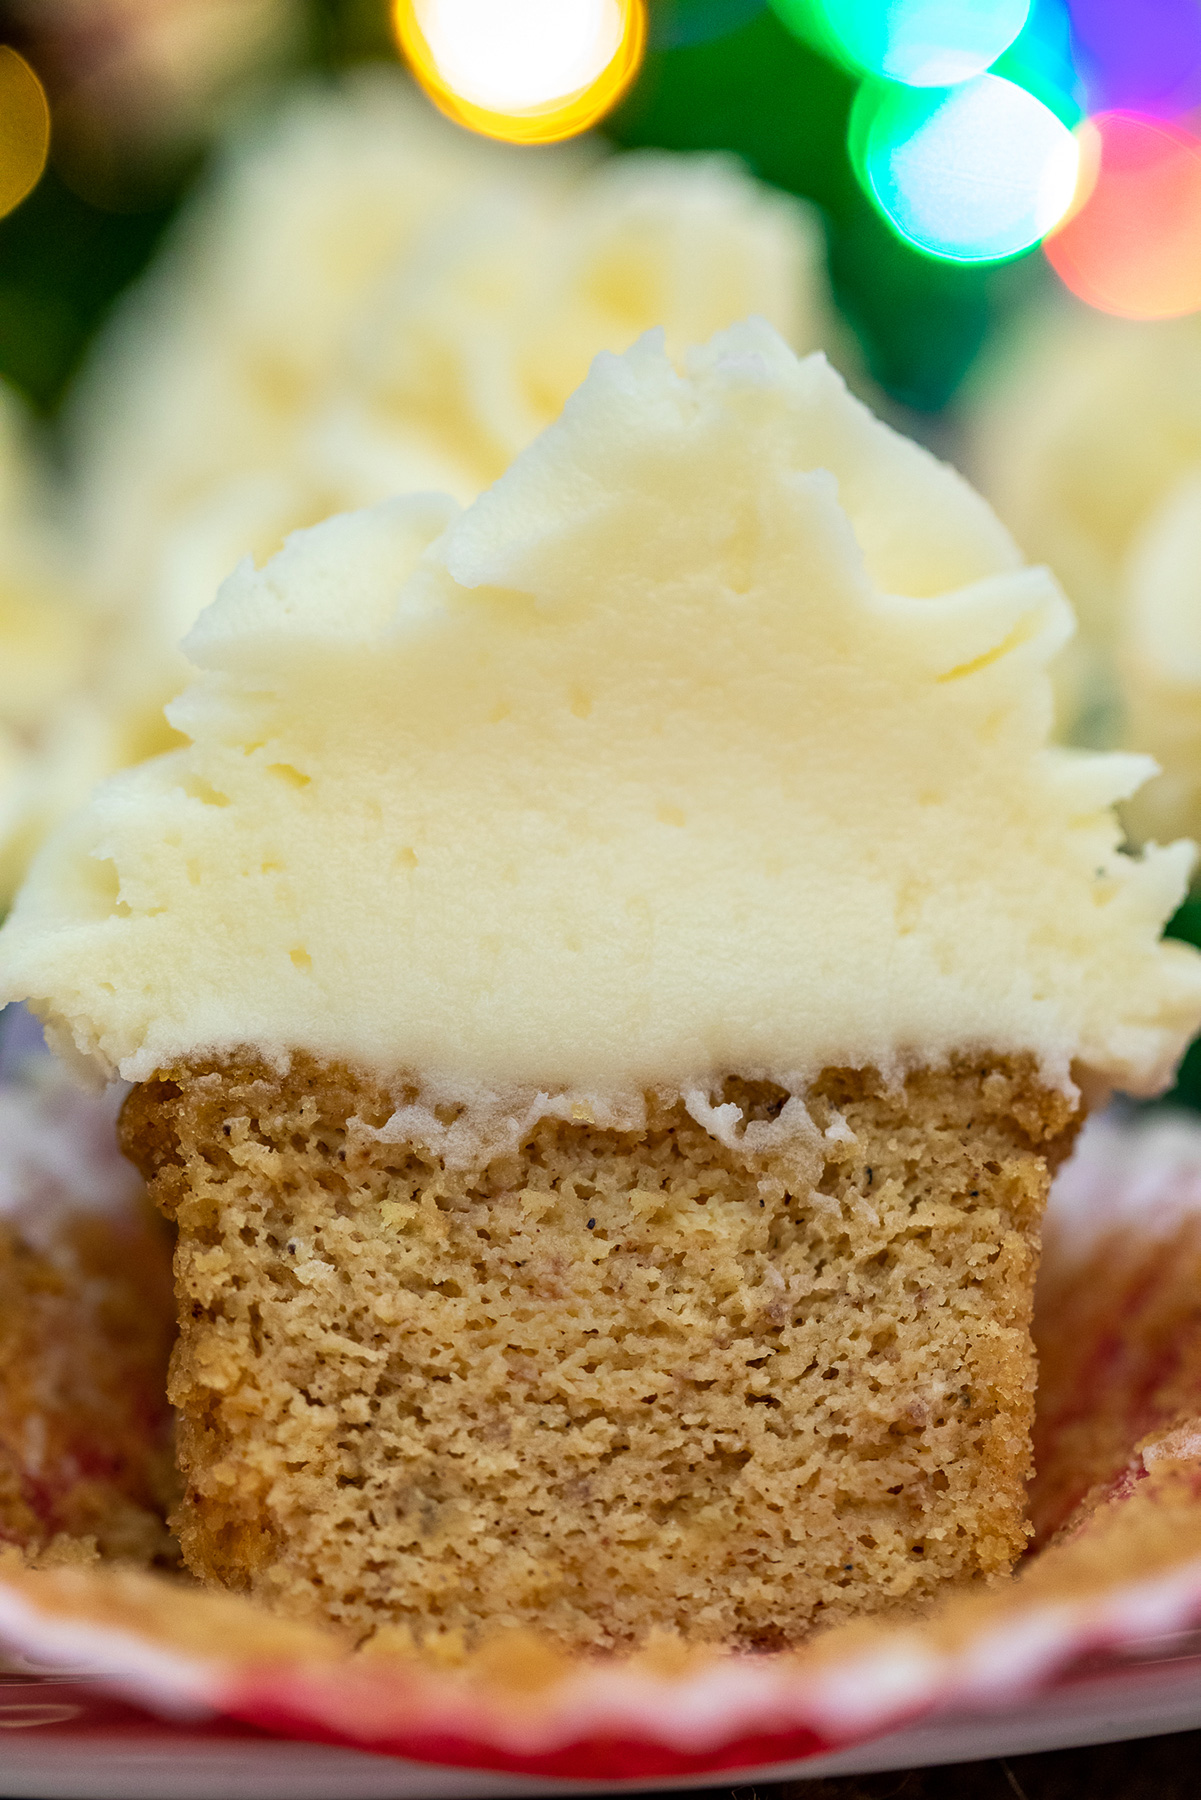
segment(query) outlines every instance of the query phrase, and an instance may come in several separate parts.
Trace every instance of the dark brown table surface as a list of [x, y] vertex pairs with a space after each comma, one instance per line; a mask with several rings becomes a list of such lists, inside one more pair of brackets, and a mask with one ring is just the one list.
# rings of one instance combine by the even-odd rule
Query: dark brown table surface
[[730, 1789], [695, 1790], [672, 1800], [1201, 1800], [1201, 1730], [1149, 1739], [933, 1768], [825, 1780], [743, 1785]]

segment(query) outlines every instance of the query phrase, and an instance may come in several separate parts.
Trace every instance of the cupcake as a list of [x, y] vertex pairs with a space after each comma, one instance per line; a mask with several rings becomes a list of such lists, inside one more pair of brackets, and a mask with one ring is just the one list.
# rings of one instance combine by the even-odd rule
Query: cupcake
[[243, 563], [188, 638], [193, 682], [168, 711], [185, 744], [108, 782], [44, 848], [0, 938], [2, 992], [31, 1000], [68, 1053], [130, 1082], [122, 1140], [176, 1227], [180, 1337], [171, 1373], [186, 1494], [176, 1518], [187, 1564], [205, 1579], [353, 1630], [484, 1637], [517, 1624], [574, 1648], [621, 1649], [668, 1631], [690, 1641], [772, 1648], [831, 1620], [907, 1607], [1004, 1572], [1025, 1543], [1032, 1401], [1031, 1296], [1046, 1189], [1091, 1100], [1160, 1089], [1201, 1016], [1201, 960], [1159, 933], [1186, 886], [1191, 845], [1125, 855], [1111, 805], [1144, 778], [1145, 760], [1051, 749], [1048, 663], [1072, 630], [1066, 602], [959, 477], [873, 419], [818, 356], [799, 360], [767, 324], [749, 322], [674, 364], [655, 335], [601, 358], [557, 421], [468, 509], [429, 495], [393, 500], [295, 535], [261, 571]]

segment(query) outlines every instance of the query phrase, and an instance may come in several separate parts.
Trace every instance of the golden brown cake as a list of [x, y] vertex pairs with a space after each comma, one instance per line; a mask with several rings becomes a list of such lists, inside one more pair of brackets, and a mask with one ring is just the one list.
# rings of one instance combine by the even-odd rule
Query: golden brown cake
[[[176, 1521], [192, 1569], [302, 1614], [324, 1613], [362, 1631], [386, 1623], [474, 1632], [484, 1622], [538, 1625], [570, 1644], [627, 1647], [652, 1627], [763, 1648], [799, 1638], [814, 1622], [924, 1599], [942, 1584], [1005, 1570], [1026, 1541], [1023, 1495], [1035, 1382], [1028, 1323], [1048, 1169], [1069, 1147], [1078, 1114], [1028, 1066], [1002, 1060], [919, 1074], [894, 1090], [870, 1072], [826, 1071], [806, 1096], [813, 1136], [756, 1155], [718, 1144], [671, 1094], [648, 1094], [645, 1125], [622, 1131], [545, 1118], [518, 1145], [469, 1171], [451, 1168], [427, 1146], [379, 1137], [405, 1096], [345, 1069], [298, 1057], [287, 1077], [245, 1062], [188, 1066], [136, 1089], [124, 1108], [123, 1141], [179, 1229], [180, 1338], [171, 1376], [188, 1497]], [[777, 1116], [787, 1096], [772, 1084], [728, 1082], [722, 1094], [755, 1123]]]
[[1112, 804], [1144, 775], [1140, 761], [1051, 751], [1048, 664], [1072, 628], [1066, 603], [955, 474], [872, 419], [818, 357], [799, 361], [764, 323], [748, 322], [674, 364], [654, 337], [597, 364], [562, 415], [471, 508], [413, 495], [297, 533], [261, 571], [242, 564], [187, 641], [197, 676], [169, 714], [185, 745], [107, 783], [43, 850], [0, 938], [0, 992], [33, 1000], [61, 1046], [132, 1083], [124, 1139], [179, 1228], [181, 1539], [193, 1570], [302, 1614], [481, 1639], [516, 1620], [573, 1647], [640, 1644], [657, 1631], [758, 1647], [795, 1641], [819, 1620], [893, 1608], [1005, 1571], [1023, 1545], [1032, 1383], [1030, 1296], [1048, 1179], [1091, 1099], [1113, 1087], [1156, 1092], [1201, 1018], [1201, 958], [1160, 936], [1188, 881], [1189, 845], [1125, 855]]

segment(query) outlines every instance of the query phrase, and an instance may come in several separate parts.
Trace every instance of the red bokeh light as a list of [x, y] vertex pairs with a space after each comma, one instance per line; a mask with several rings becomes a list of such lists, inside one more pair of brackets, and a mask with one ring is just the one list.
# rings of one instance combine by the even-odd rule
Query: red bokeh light
[[1081, 198], [1064, 223], [1046, 241], [1044, 250], [1055, 271], [1074, 294], [1099, 310], [1134, 319], [1169, 318], [1201, 310], [1201, 141], [1183, 125], [1132, 113], [1101, 113], [1081, 129], [1084, 145]]

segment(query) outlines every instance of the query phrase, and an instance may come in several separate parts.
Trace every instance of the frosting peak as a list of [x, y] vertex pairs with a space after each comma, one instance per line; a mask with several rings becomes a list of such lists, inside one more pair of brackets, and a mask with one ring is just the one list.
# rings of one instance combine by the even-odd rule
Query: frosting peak
[[1072, 630], [1068, 606], [1045, 571], [1024, 569], [1009, 537], [959, 476], [873, 419], [818, 356], [799, 361], [768, 326], [754, 321], [721, 334], [677, 369], [655, 336], [597, 363], [558, 421], [466, 512], [435, 496], [396, 500], [295, 535], [261, 571], [243, 563], [186, 642], [197, 676], [169, 713], [189, 744], [111, 780], [45, 848], [0, 940], [4, 994], [32, 1000], [80, 1050], [136, 1080], [185, 1056], [249, 1045], [276, 1056], [300, 1049], [452, 1084], [574, 1086], [611, 1094], [650, 1081], [696, 1086], [729, 1069], [801, 1080], [828, 1064], [898, 1065], [979, 1050], [1033, 1052], [1053, 1080], [1076, 1068], [1139, 1092], [1160, 1087], [1201, 1016], [1201, 958], [1158, 937], [1183, 892], [1193, 852], [1187, 844], [1125, 856], [1111, 806], [1150, 772], [1146, 759], [1052, 750], [1048, 661]]

